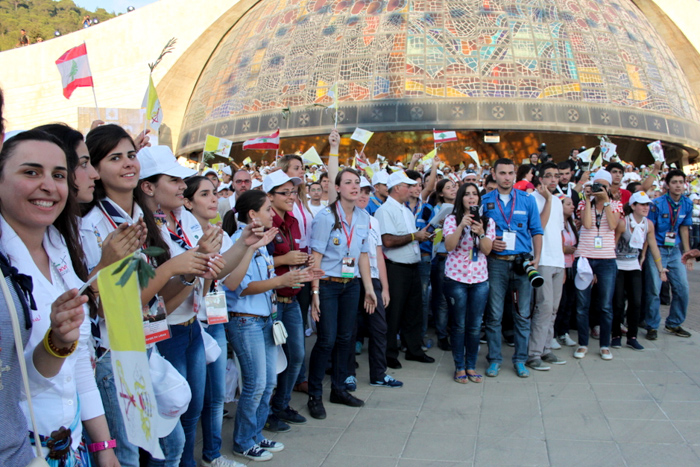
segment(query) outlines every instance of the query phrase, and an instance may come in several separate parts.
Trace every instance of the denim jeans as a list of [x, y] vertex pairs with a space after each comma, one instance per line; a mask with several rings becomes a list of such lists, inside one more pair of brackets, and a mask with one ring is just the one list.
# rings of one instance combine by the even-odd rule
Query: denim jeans
[[[685, 266], [681, 261], [681, 252], [678, 246], [670, 248], [659, 246], [663, 267], [668, 270], [667, 275], [672, 291], [672, 297], [668, 316], [666, 320], [666, 326], [679, 326], [685, 321], [689, 299], [689, 288]], [[660, 300], [659, 296], [661, 285], [661, 280], [651, 254], [648, 252], [643, 269], [644, 275], [644, 304], [646, 313], [646, 329], [658, 329], [660, 325]]]
[[281, 411], [287, 408], [291, 398], [291, 394], [304, 360], [305, 354], [305, 349], [303, 320], [300, 307], [298, 302], [295, 297], [291, 303], [282, 303], [278, 302], [277, 310], [278, 314], [278, 319], [282, 321], [287, 331], [288, 335], [286, 343], [283, 347], [288, 362], [287, 367], [278, 377], [278, 382], [276, 391], [271, 403], [271, 410], [276, 413]]
[[238, 403], [234, 425], [233, 440], [233, 451], [238, 452], [244, 452], [263, 440], [262, 430], [269, 414], [269, 401], [277, 381], [276, 367], [277, 351], [272, 333], [272, 321], [270, 317], [235, 317], [228, 323], [227, 330], [228, 339], [239, 361], [243, 385]]
[[489, 289], [488, 304], [485, 314], [486, 337], [488, 346], [488, 354], [487, 359], [489, 363], [502, 363], [502, 356], [501, 345], [502, 341], [501, 330], [504, 306], [504, 299], [510, 284], [517, 295], [517, 304], [514, 300], [513, 306], [514, 338], [515, 349], [512, 359], [512, 363], [525, 363], [528, 357], [528, 342], [530, 331], [530, 305], [532, 288], [526, 275], [515, 274], [513, 270], [514, 263], [489, 257], [488, 262]]
[[180, 464], [183, 467], [195, 467], [194, 450], [197, 425], [202, 412], [207, 373], [205, 351], [201, 334], [202, 328], [196, 321], [189, 325], [170, 325], [171, 338], [156, 344], [163, 357], [168, 360], [187, 381], [191, 389], [192, 397], [187, 410], [180, 418], [185, 437], [185, 443]]
[[432, 290], [431, 307], [435, 324], [437, 339], [447, 338], [448, 314], [446, 298], [443, 287], [445, 275], [445, 268], [446, 256], [437, 255], [432, 260], [430, 281]]
[[[139, 447], [129, 443], [126, 430], [118, 402], [118, 394], [114, 379], [111, 362], [111, 352], [107, 352], [96, 364], [95, 376], [98, 388], [100, 392], [111, 437], [117, 441], [117, 445], [115, 449], [115, 454], [122, 467], [139, 467]], [[185, 442], [184, 433], [179, 422], [171, 434], [160, 440], [161, 447], [165, 456], [164, 460], [152, 459], [148, 465], [152, 466], [159, 465], [170, 467], [175, 467], [179, 465], [181, 454]], [[159, 383], [153, 380], [154, 385]]]
[[430, 309], [431, 283], [430, 279], [432, 266], [430, 256], [424, 256], [421, 252], [421, 260], [418, 264], [418, 272], [420, 277], [422, 300], [422, 328], [421, 339], [426, 337], [428, 325], [428, 318]]
[[[451, 319], [451, 336], [452, 352], [456, 371], [475, 369], [478, 351], [482, 320], [489, 293], [489, 282], [485, 281], [480, 283], [468, 284], [455, 281], [449, 278], [444, 279], [444, 290]], [[466, 365], [465, 362], [465, 351], [466, 353]]]
[[[613, 299], [617, 274], [617, 265], [615, 259], [589, 259], [587, 259], [595, 276], [600, 309], [600, 348], [609, 347], [611, 340], [613, 309]], [[577, 320], [579, 345], [588, 347], [590, 326], [589, 317], [589, 310], [591, 298], [592, 283], [584, 290], [577, 289]], [[576, 274], [579, 258], [574, 261], [574, 273]]]
[[360, 297], [360, 286], [359, 279], [354, 279], [347, 283], [343, 283], [321, 280], [320, 285], [320, 318], [317, 324], [317, 339], [310, 356], [308, 385], [310, 396], [321, 397], [323, 380], [329, 359], [332, 358], [332, 365], [331, 386], [333, 391], [345, 391], [344, 379], [350, 374], [347, 367], [350, 352], [354, 351], [352, 336], [356, 322], [356, 316], [358, 304]]
[[222, 323], [208, 326], [205, 331], [215, 339], [221, 349], [221, 354], [217, 360], [206, 366], [206, 381], [203, 405], [201, 416], [202, 434], [203, 440], [202, 457], [205, 461], [210, 462], [221, 456], [220, 450], [222, 445], [221, 432], [223, 420], [224, 400], [226, 385], [226, 368], [227, 356], [226, 325]]

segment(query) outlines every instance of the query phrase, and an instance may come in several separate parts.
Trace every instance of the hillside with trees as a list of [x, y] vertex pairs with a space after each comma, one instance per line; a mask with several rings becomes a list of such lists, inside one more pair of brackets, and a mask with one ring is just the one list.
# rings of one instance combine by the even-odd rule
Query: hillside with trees
[[30, 44], [36, 43], [39, 38], [46, 40], [52, 39], [57, 31], [62, 35], [79, 30], [83, 27], [84, 18], [89, 14], [91, 22], [95, 18], [101, 22], [116, 16], [101, 8], [93, 12], [77, 6], [72, 0], [0, 0], [0, 51], [11, 49], [18, 45], [20, 38], [20, 30], [25, 28]]

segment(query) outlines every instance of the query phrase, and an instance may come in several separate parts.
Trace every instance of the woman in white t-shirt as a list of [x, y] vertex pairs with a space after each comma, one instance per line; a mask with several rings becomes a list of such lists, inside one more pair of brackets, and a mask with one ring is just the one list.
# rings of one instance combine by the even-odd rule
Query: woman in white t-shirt
[[612, 339], [611, 348], [620, 348], [622, 335], [621, 326], [625, 311], [625, 298], [627, 302], [627, 347], [640, 351], [645, 350], [637, 340], [638, 324], [642, 298], [642, 267], [646, 254], [650, 250], [662, 281], [666, 282], [666, 274], [661, 262], [661, 257], [655, 237], [654, 225], [647, 218], [652, 200], [643, 192], [635, 192], [630, 199], [629, 205], [625, 206], [626, 215], [618, 224], [616, 230], [617, 275], [613, 303]]
[[455, 365], [454, 382], [465, 384], [468, 380], [479, 384], [483, 378], [475, 371], [482, 320], [489, 293], [487, 258], [496, 235], [494, 220], [480, 215], [481, 197], [477, 184], [467, 182], [457, 190], [454, 213], [445, 218], [443, 229], [448, 256], [445, 263], [445, 281], [443, 285], [452, 324], [451, 329], [452, 352]]

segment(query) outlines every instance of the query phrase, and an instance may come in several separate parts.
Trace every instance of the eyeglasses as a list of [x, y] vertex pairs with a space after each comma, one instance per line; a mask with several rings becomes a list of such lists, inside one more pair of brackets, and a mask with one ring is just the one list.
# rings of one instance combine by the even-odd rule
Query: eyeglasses
[[297, 192], [292, 190], [289, 190], [285, 191], [274, 191], [270, 193], [274, 194], [278, 194], [284, 197], [294, 196], [297, 195]]

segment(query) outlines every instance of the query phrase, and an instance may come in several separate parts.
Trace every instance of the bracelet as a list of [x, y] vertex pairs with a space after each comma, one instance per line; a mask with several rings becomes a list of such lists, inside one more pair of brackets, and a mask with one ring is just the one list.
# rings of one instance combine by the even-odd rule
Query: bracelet
[[339, 157], [339, 154], [337, 153], [331, 153], [330, 152], [329, 157]]
[[414, 233], [411, 233], [411, 241], [415, 241], [415, 237]]
[[79, 341], [74, 341], [69, 348], [59, 348], [55, 346], [51, 340], [52, 329], [50, 327], [46, 333], [43, 340], [43, 344], [45, 349], [48, 353], [54, 357], [64, 359], [71, 355], [76, 349]]
[[180, 275], [180, 279], [183, 285], [184, 284], [186, 286], [193, 286], [195, 283], [196, 278], [191, 282], [189, 282], [186, 280], [184, 275]]
[[662, 261], [662, 258], [660, 258], [656, 259], [653, 261], [658, 262]]
[[319, 295], [320, 293], [319, 289], [313, 289], [311, 293], [313, 294], [311, 295]]
[[90, 444], [87, 446], [89, 453], [93, 453], [105, 450], [110, 449], [116, 448], [117, 444], [115, 439], [112, 439], [108, 441], [103, 441]]

